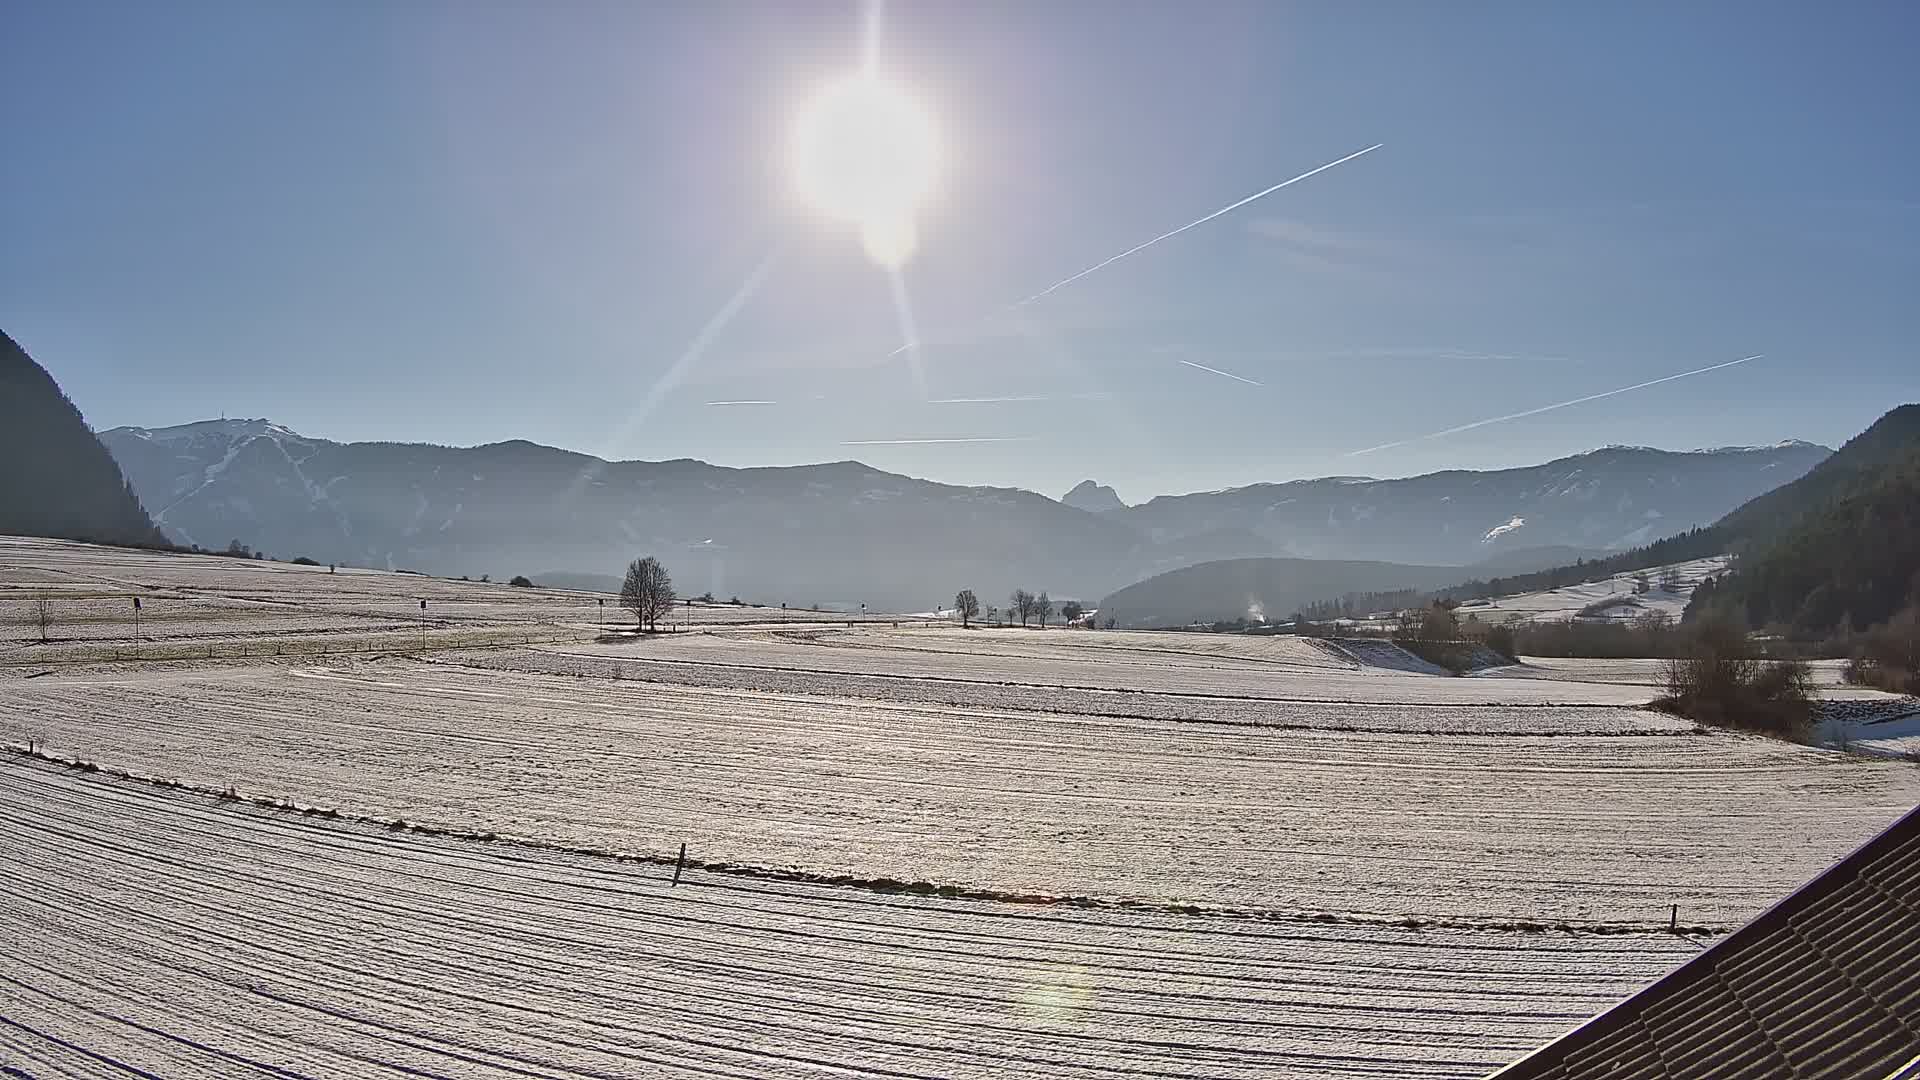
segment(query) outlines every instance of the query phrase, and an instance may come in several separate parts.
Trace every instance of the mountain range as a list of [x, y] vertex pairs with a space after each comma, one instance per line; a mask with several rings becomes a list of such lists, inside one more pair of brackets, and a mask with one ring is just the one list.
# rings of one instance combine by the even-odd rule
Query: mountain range
[[1405, 479], [1338, 477], [1248, 486], [1194, 494], [1161, 496], [1113, 515], [1155, 542], [1226, 532], [1252, 533], [1272, 549], [1261, 554], [1322, 559], [1364, 559], [1427, 564], [1472, 564], [1504, 551], [1555, 545], [1598, 551], [1626, 549], [1710, 523], [1755, 496], [1801, 477], [1833, 452], [1826, 447], [1790, 439], [1770, 446], [1676, 451], [1614, 445], [1530, 467], [1490, 471], [1443, 471]]
[[1461, 566], [1504, 560], [1502, 573], [1548, 565], [1567, 552], [1623, 548], [1715, 519], [1757, 494], [1799, 477], [1831, 451], [1808, 443], [1686, 452], [1615, 446], [1527, 468], [1482, 472], [1453, 471], [1400, 480], [1338, 477], [1161, 497], [1130, 508], [1095, 482], [1079, 485], [1073, 506], [1020, 489], [954, 486], [892, 474], [852, 461], [786, 467], [729, 468], [692, 460], [614, 462], [518, 440], [468, 448], [398, 443], [344, 443], [310, 437], [265, 420], [220, 420], [162, 428], [115, 428], [99, 435], [156, 519], [178, 541], [218, 548], [235, 539], [278, 556], [456, 574], [614, 574], [637, 554], [656, 553], [673, 569], [679, 589], [772, 603], [868, 605], [922, 611], [967, 586], [990, 598], [1021, 586], [1090, 599], [1151, 575], [1209, 560], [1282, 556]]
[[[1495, 558], [1469, 568], [1282, 558], [1218, 560], [1167, 572], [1123, 588], [1099, 603], [1100, 615], [1123, 626], [1164, 626], [1242, 618], [1284, 618], [1296, 607], [1358, 593], [1363, 603], [1391, 606], [1413, 604], [1424, 590], [1434, 598], [1462, 600], [1558, 588], [1616, 574], [1716, 555], [1734, 555], [1732, 572], [1702, 584], [1691, 596], [1687, 615], [1716, 611], [1754, 628], [1809, 642], [1839, 640], [1903, 618], [1907, 627], [1920, 626], [1920, 404], [1895, 408], [1801, 476], [1748, 500], [1715, 521], [1625, 551], [1577, 553], [1562, 548], [1562, 557], [1539, 564], [1557, 549], [1532, 549], [1519, 560]], [[1901, 642], [1878, 662], [1897, 671], [1897, 685], [1920, 685], [1920, 640], [1909, 631], [1877, 640]]]

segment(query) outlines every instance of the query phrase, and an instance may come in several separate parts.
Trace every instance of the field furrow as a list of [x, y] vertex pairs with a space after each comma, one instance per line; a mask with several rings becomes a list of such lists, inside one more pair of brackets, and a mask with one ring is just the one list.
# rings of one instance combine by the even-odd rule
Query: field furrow
[[0, 772], [0, 1058], [36, 1076], [263, 1075], [324, 1078], [441, 1077], [1047, 1077], [1474, 1076], [1566, 1027], [1691, 953], [1690, 946], [1654, 933], [1606, 936], [1263, 923], [1214, 917], [1037, 909], [1001, 903], [884, 896], [860, 890], [748, 881], [693, 870], [675, 887], [662, 867], [390, 832], [16, 760]]
[[[1865, 761], [1757, 738], [1679, 734], [1592, 734], [1593, 714], [1641, 715], [1627, 710], [1479, 709], [1268, 704], [1282, 728], [1173, 723], [1136, 717], [1036, 712], [512, 673], [399, 660], [328, 668], [268, 666], [177, 673], [152, 680], [64, 673], [7, 683], [16, 739], [136, 772], [470, 830], [660, 855], [687, 843], [701, 860], [1030, 894], [1124, 898], [1260, 911], [1327, 911], [1371, 916], [1656, 925], [1676, 902], [1689, 922], [1728, 926], [1755, 912], [1920, 799], [1920, 772], [1903, 763]], [[1351, 729], [1354, 715], [1413, 717], [1422, 711], [1469, 723], [1443, 738]], [[1496, 734], [1475, 734], [1470, 721], [1487, 714]]]

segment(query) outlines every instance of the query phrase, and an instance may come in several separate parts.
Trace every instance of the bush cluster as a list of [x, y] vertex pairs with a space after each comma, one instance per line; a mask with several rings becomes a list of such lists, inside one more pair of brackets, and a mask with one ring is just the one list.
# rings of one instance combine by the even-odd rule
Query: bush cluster
[[1767, 660], [1757, 655], [1742, 628], [1733, 622], [1715, 619], [1688, 628], [1685, 653], [1668, 661], [1665, 671], [1667, 696], [1654, 704], [1659, 708], [1710, 725], [1757, 731], [1784, 737], [1803, 738], [1810, 728], [1813, 710], [1813, 689], [1809, 666], [1799, 659]]

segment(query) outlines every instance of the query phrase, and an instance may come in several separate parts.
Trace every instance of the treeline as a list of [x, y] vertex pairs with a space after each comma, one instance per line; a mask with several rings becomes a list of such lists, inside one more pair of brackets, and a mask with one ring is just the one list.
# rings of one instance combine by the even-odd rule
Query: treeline
[[1304, 605], [1294, 616], [1294, 622], [1330, 622], [1334, 620], [1362, 618], [1372, 613], [1386, 611], [1396, 611], [1419, 606], [1430, 598], [1430, 594], [1413, 589], [1348, 592], [1337, 598]]
[[1620, 622], [1595, 622], [1563, 621], [1520, 624], [1511, 631], [1516, 652], [1521, 655], [1545, 657], [1636, 658], [1675, 658], [1688, 654], [1688, 633], [1671, 619], [1659, 614], [1650, 614], [1638, 619]]

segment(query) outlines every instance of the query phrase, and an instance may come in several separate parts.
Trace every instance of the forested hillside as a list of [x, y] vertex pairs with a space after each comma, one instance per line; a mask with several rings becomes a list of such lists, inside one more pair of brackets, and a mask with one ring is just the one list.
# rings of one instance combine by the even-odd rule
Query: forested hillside
[[139, 546], [165, 544], [165, 538], [146, 513], [114, 461], [52, 377], [9, 336], [0, 331], [0, 462], [0, 534], [58, 537]]
[[1748, 544], [1783, 534], [1802, 515], [1865, 489], [1888, 467], [1897, 465], [1920, 445], [1920, 403], [1896, 407], [1798, 479], [1756, 497], [1726, 515], [1717, 525]]
[[1772, 521], [1785, 522], [1746, 550], [1733, 573], [1696, 594], [1688, 614], [1711, 608], [1735, 614], [1753, 628], [1776, 627], [1805, 639], [1864, 631], [1894, 617], [1902, 608], [1920, 603], [1920, 444], [1882, 463], [1849, 472], [1832, 486], [1824, 500]]

